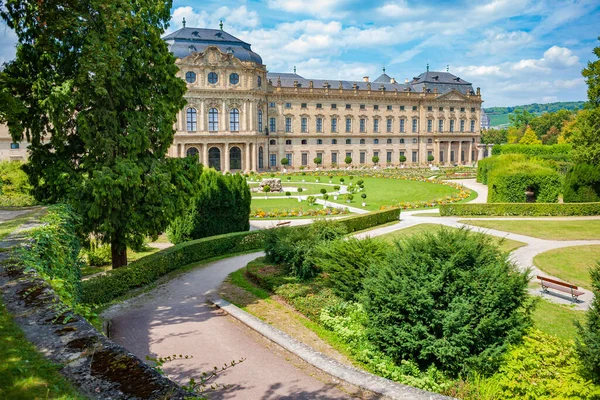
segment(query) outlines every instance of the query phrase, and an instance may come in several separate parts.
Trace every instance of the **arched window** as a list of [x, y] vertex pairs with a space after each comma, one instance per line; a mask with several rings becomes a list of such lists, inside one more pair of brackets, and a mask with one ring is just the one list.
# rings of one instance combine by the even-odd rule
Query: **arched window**
[[263, 147], [261, 146], [258, 151], [258, 168], [260, 169], [264, 168], [264, 154]]
[[236, 73], [231, 73], [229, 77], [230, 84], [235, 85], [237, 85], [239, 82], [239, 75]]
[[214, 72], [210, 72], [208, 75], [208, 82], [211, 84], [216, 84], [218, 81], [218, 75]]
[[257, 79], [257, 83], [258, 87], [261, 87], [262, 85], [262, 80], [261, 76], [258, 76]]
[[317, 139], [316, 144], [318, 145], [322, 145], [323, 142], [322, 139]]
[[374, 143], [375, 145], [379, 144], [379, 139], [374, 139]]
[[433, 142], [431, 138], [429, 139], [428, 139], [427, 143], [430, 144], [434, 143]]
[[194, 83], [196, 80], [196, 75], [194, 72], [190, 71], [188, 71], [185, 76], [188, 83]]
[[218, 111], [216, 108], [212, 108], [210, 109], [209, 110], [209, 131], [214, 132], [218, 131]]
[[306, 139], [302, 139], [301, 142], [302, 145], [307, 145], [307, 140]]
[[239, 110], [236, 108], [234, 108], [230, 110], [230, 131], [234, 132], [235, 131], [239, 131]]
[[186, 113], [187, 129], [188, 132], [195, 132], [197, 129], [197, 112], [195, 108], [188, 108]]
[[362, 144], [360, 145], [365, 144], [365, 139], [360, 139], [360, 144]]
[[258, 112], [258, 131], [261, 132], [263, 131], [263, 115], [262, 110], [259, 109]]
[[351, 144], [352, 143], [351, 139], [346, 139], [346, 144]]
[[405, 143], [405, 139], [401, 138], [400, 140], [400, 144], [404, 144]]
[[412, 141], [413, 144], [419, 143], [418, 142], [417, 138], [413, 138]]
[[331, 143], [332, 145], [336, 145], [337, 143], [337, 139], [332, 139]]
[[392, 139], [390, 138], [387, 139], [387, 144], [392, 144]]
[[292, 145], [292, 140], [288, 139], [286, 139], [285, 144], [288, 145]]
[[276, 145], [276, 140], [272, 139], [274, 140], [270, 140], [269, 143], [271, 145]]
[[187, 149], [186, 154], [187, 157], [194, 157], [198, 158], [199, 152], [199, 150], [195, 147], [191, 147]]

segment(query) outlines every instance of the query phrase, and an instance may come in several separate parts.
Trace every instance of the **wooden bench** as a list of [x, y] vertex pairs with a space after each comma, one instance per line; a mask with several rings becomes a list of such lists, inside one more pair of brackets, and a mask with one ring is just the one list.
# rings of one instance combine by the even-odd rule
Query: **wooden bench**
[[548, 293], [548, 287], [565, 293], [569, 293], [572, 296], [573, 302], [576, 302], [578, 297], [579, 296], [584, 294], [584, 292], [578, 290], [577, 286], [572, 284], [563, 282], [545, 277], [537, 276], [541, 283], [542, 289], [545, 293]]
[[276, 224], [276, 228], [277, 227], [289, 226], [291, 223], [291, 221], [284, 221], [286, 222], [281, 222]]

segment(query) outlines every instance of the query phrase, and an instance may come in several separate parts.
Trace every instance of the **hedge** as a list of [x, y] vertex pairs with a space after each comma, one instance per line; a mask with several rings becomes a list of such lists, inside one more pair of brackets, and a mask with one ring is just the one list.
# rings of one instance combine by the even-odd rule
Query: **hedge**
[[595, 202], [600, 201], [600, 166], [597, 166], [589, 164], [577, 164], [570, 170], [568, 172], [565, 178], [563, 193], [563, 200], [568, 203], [591, 202]]
[[[168, 273], [184, 266], [219, 256], [246, 251], [263, 249], [266, 235], [264, 230], [227, 234], [185, 242], [142, 258], [125, 267], [110, 271], [106, 275], [92, 278], [82, 283], [82, 302], [89, 304], [105, 304], [127, 293], [132, 289], [139, 288], [154, 282]], [[365, 229], [399, 219], [401, 209], [397, 208], [336, 220], [345, 226], [348, 232], [353, 232]], [[306, 227], [299, 226], [292, 229], [306, 229]]]
[[496, 203], [478, 204], [469, 203], [465, 204], [453, 204], [441, 205], [439, 208], [441, 216], [526, 216], [530, 217], [545, 216], [585, 216], [600, 215], [600, 203], [581, 203], [561, 204], [527, 203]]
[[554, 203], [558, 201], [558, 197], [562, 186], [562, 179], [559, 173], [553, 169], [530, 161], [507, 164], [503, 164], [489, 173], [487, 178], [488, 184], [488, 203], [519, 203], [527, 201], [526, 191], [531, 188], [536, 196], [536, 202], [545, 203]]
[[572, 148], [570, 144], [540, 145], [503, 144], [505, 145], [495, 145], [492, 149], [492, 155], [511, 154], [524, 154], [533, 157], [550, 157], [557, 158], [564, 161], [569, 161]]
[[516, 162], [521, 162], [526, 160], [527, 156], [523, 154], [506, 154], [508, 155], [503, 155], [486, 158], [478, 161], [477, 172], [477, 182], [485, 184], [488, 184], [488, 176], [490, 172], [504, 164], [510, 164]]

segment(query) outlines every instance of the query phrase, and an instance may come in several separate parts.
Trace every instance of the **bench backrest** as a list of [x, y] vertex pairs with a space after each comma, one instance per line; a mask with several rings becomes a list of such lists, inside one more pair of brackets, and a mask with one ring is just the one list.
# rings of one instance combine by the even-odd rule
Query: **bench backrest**
[[567, 283], [549, 278], [540, 276], [537, 276], [538, 279], [556, 284], [567, 287], [573, 289], [577, 289], [579, 288], [575, 285]]

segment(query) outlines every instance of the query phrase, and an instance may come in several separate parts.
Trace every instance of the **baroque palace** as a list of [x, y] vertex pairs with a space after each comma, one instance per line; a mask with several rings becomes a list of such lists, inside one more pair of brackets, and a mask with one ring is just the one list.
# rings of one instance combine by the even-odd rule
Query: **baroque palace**
[[[477, 150], [480, 136], [481, 100], [480, 89], [473, 90], [472, 84], [447, 72], [428, 71], [399, 83], [384, 73], [372, 82], [365, 76], [362, 81], [307, 79], [295, 73], [268, 72], [260, 56], [252, 51], [250, 45], [221, 30], [185, 27], [164, 37], [180, 68], [179, 75], [187, 82], [186, 105], [177, 118], [174, 141], [169, 151], [171, 157], [195, 156], [201, 163], [222, 171], [258, 171], [281, 168], [281, 159], [287, 158], [289, 167], [296, 168], [303, 166], [308, 168], [346, 166], [346, 160], [353, 166], [372, 166], [377, 159], [379, 165], [427, 165], [432, 155], [435, 164], [471, 164], [481, 157]], [[26, 143], [11, 143], [6, 127], [0, 125], [0, 159], [26, 159]]]

